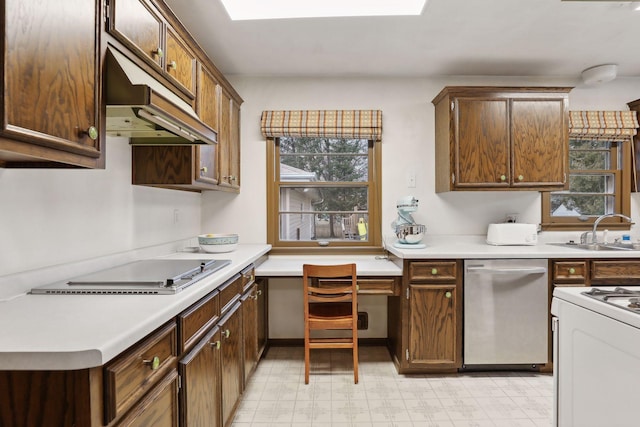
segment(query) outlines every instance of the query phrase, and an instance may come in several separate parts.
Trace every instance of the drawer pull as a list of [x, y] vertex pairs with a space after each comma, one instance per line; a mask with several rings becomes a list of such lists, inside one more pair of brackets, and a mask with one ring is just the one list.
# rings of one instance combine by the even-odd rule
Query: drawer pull
[[438, 269], [436, 268], [432, 268], [431, 273], [433, 275], [437, 275], [438, 273]]
[[160, 364], [160, 359], [158, 356], [154, 356], [152, 359], [148, 360], [143, 360], [143, 363], [147, 365], [152, 369], [150, 370], [156, 370], [159, 368]]
[[569, 268], [569, 274], [575, 274], [576, 271], [575, 268]]
[[210, 342], [210, 345], [211, 347], [217, 349], [215, 350], [219, 350], [221, 346], [221, 344], [220, 340], [218, 340], [214, 342]]
[[449, 291], [448, 290], [445, 294], [445, 297], [449, 299], [450, 298], [452, 297], [452, 293]]
[[230, 330], [228, 329], [226, 330], [222, 333], [222, 334], [224, 338], [229, 338], [230, 336]]

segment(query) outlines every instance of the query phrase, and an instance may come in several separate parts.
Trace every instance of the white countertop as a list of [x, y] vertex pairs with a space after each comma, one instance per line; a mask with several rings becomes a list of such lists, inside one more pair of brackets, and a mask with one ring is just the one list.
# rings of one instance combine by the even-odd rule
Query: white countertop
[[356, 255], [322, 255], [310, 256], [302, 255], [298, 256], [282, 255], [277, 256], [269, 256], [269, 259], [256, 268], [256, 275], [267, 277], [302, 277], [302, 264], [318, 264], [322, 265], [331, 264], [356, 263], [357, 274], [361, 276], [402, 276], [402, 269], [391, 261], [386, 258], [379, 257], [372, 255], [368, 256]]
[[[232, 264], [175, 295], [98, 295], [38, 295], [24, 294], [0, 300], [0, 324], [4, 326], [0, 331], [0, 369], [40, 369], [44, 370], [67, 369], [78, 369], [101, 366], [219, 286], [240, 270], [269, 252], [271, 245], [240, 245], [234, 252], [219, 254], [193, 253], [171, 253], [160, 257], [179, 259], [230, 259]], [[399, 258], [414, 259], [553, 258], [639, 258], [640, 251], [591, 251], [540, 243], [534, 246], [492, 246], [485, 243], [484, 236], [426, 236], [423, 242], [427, 246], [422, 249], [397, 248], [388, 243], [388, 251]], [[293, 256], [271, 256], [257, 268], [257, 275], [273, 277], [293, 277], [302, 275], [302, 263], [333, 263], [356, 262], [359, 274], [377, 276], [402, 276], [402, 269], [391, 261], [373, 256], [349, 255]]]
[[80, 369], [101, 366], [222, 284], [243, 268], [255, 261], [270, 250], [270, 245], [239, 245], [234, 252], [217, 254], [197, 253], [178, 253], [168, 254], [163, 258], [184, 259], [230, 259], [232, 264], [174, 295], [34, 295], [28, 294], [0, 303], [0, 366], [0, 370], [16, 370], [27, 369], [50, 370]]
[[[627, 324], [636, 328], [640, 328], [640, 315], [624, 309], [581, 294], [594, 288], [580, 287], [556, 287], [554, 290], [551, 311], [552, 314], [562, 319], [562, 304], [573, 304]], [[640, 291], [640, 287], [636, 286], [623, 286], [620, 287], [635, 291]], [[611, 291], [616, 288], [612, 286], [602, 287], [602, 289]]]
[[487, 244], [484, 236], [452, 236], [426, 236], [421, 243], [425, 244], [426, 248], [419, 249], [407, 248], [398, 248], [393, 245], [393, 240], [387, 242], [386, 249], [393, 254], [401, 258], [412, 259], [435, 259], [446, 258], [469, 259], [500, 258], [640, 258], [640, 251], [610, 250], [595, 251], [561, 246], [540, 242], [536, 245], [508, 246], [496, 246]]

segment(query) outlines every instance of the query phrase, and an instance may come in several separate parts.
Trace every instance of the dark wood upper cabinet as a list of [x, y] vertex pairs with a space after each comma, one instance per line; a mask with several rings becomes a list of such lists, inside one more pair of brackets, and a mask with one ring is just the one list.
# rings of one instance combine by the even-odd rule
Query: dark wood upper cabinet
[[101, 111], [100, 104], [99, 41], [101, 12], [100, 1], [74, 0], [59, 1], [7, 0], [3, 3], [3, 43], [2, 67], [4, 76], [2, 111], [3, 123], [0, 132], [0, 167], [104, 167], [101, 145], [104, 133], [99, 124]]
[[567, 183], [568, 161], [568, 94], [570, 88], [447, 87], [434, 99], [436, 123], [436, 191], [471, 190], [552, 190], [563, 189]]
[[108, 0], [110, 11], [107, 29], [109, 33], [142, 59], [160, 69], [163, 65], [164, 54], [163, 21], [159, 12], [151, 5], [143, 0]]

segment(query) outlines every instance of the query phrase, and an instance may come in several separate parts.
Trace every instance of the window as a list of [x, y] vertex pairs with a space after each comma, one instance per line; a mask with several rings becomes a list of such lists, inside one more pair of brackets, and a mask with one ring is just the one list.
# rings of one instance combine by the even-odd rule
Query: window
[[[380, 165], [380, 142], [357, 133], [346, 136], [337, 136], [335, 131], [326, 132], [329, 136], [317, 135], [324, 132], [315, 130], [312, 136], [297, 136], [283, 135], [275, 137], [267, 137], [267, 179], [268, 241], [276, 252], [298, 251], [302, 248], [309, 251], [374, 250], [381, 248]], [[293, 133], [279, 130], [278, 133]]]
[[[630, 216], [631, 171], [632, 166], [631, 143], [637, 124], [634, 113], [631, 118], [630, 112], [570, 112], [569, 165], [568, 190], [542, 193], [542, 227], [546, 230], [590, 230], [596, 218], [604, 214], [619, 213]], [[628, 229], [630, 224], [623, 219], [615, 217], [606, 219], [607, 228], [620, 229]], [[624, 127], [625, 120], [631, 124]]]

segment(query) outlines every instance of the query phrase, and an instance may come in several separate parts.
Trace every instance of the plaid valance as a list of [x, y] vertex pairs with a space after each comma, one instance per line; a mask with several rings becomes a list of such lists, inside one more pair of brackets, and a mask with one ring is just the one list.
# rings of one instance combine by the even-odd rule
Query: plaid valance
[[378, 110], [300, 110], [296, 111], [263, 111], [261, 119], [261, 130], [264, 137], [280, 137], [284, 136], [297, 137], [325, 137], [348, 138], [358, 138], [374, 140], [380, 140], [382, 133], [382, 112]]
[[637, 132], [639, 126], [636, 113], [635, 111], [570, 111], [569, 120], [569, 129], [570, 137], [575, 138], [591, 138], [617, 140], [630, 140]]

